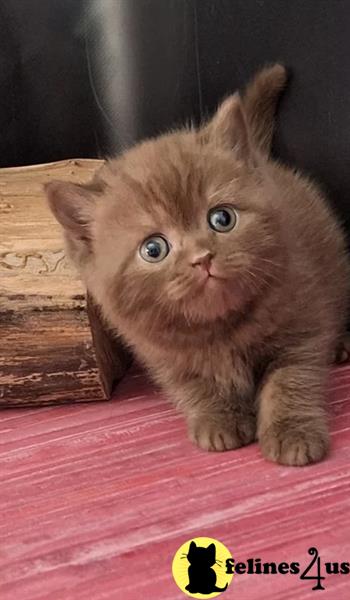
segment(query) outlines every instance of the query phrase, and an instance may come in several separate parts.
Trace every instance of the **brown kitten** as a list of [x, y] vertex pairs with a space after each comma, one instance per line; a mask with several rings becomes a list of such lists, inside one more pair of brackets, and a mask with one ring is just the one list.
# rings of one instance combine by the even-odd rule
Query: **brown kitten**
[[333, 213], [316, 186], [300, 174], [269, 159], [273, 123], [273, 113], [286, 73], [278, 64], [259, 73], [241, 98], [237, 93], [224, 101], [211, 121], [199, 130], [180, 130], [140, 144], [114, 160], [109, 161], [89, 187], [54, 181], [46, 187], [51, 209], [64, 228], [69, 252], [96, 303], [100, 305], [108, 322], [125, 340], [186, 417], [191, 439], [206, 450], [226, 450], [240, 447], [258, 438], [265, 458], [289, 465], [301, 465], [321, 459], [327, 452], [329, 441], [325, 407], [325, 386], [337, 341], [344, 328], [349, 294], [349, 268], [344, 237]]

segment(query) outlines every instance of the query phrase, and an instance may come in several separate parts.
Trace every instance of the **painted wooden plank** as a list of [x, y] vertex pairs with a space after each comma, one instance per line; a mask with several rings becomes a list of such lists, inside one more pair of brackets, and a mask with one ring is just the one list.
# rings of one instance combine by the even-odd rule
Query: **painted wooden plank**
[[[334, 370], [330, 388], [332, 451], [328, 459], [320, 464], [300, 469], [288, 468], [268, 463], [262, 459], [257, 445], [224, 454], [208, 454], [197, 449], [187, 440], [184, 422], [167, 401], [149, 385], [143, 375], [132, 372], [121, 385], [117, 400], [107, 403], [52, 407], [35, 410], [16, 409], [0, 412], [0, 599], [5, 600], [107, 600], [126, 599], [179, 600], [185, 597], [175, 586], [171, 573], [171, 559], [179, 546], [192, 537], [205, 535], [221, 540], [238, 560], [259, 556], [265, 561], [307, 563], [309, 546], [317, 546], [323, 561], [350, 561], [350, 365]], [[327, 576], [324, 592], [311, 592], [312, 583], [290, 575], [236, 575], [231, 587], [222, 597], [250, 600], [309, 599], [321, 594], [326, 598], [344, 600], [349, 599], [350, 575]]]

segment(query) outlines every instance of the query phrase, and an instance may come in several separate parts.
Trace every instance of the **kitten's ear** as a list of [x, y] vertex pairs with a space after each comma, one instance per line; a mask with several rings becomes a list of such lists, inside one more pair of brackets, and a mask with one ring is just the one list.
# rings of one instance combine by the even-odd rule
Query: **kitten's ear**
[[269, 155], [271, 151], [272, 141], [275, 125], [275, 115], [279, 99], [286, 85], [289, 74], [286, 68], [280, 64], [273, 64], [275, 65], [265, 67], [256, 74], [248, 84], [243, 94], [242, 101], [247, 121], [249, 125], [249, 130], [254, 143], [263, 154]]
[[93, 219], [97, 196], [90, 184], [86, 186], [60, 181], [53, 181], [45, 185], [45, 191], [47, 195], [50, 208], [56, 219], [64, 229], [65, 234], [71, 256], [77, 262], [89, 253], [91, 248], [92, 233], [91, 226]]
[[193, 541], [191, 541], [189, 549], [189, 552], [193, 552], [197, 547], [195, 542]]
[[200, 133], [204, 138], [205, 141], [212, 141], [216, 144], [225, 148], [230, 149], [234, 152], [238, 159], [248, 162], [252, 162], [253, 156], [247, 122], [242, 102], [238, 93], [235, 93], [222, 102], [211, 121], [202, 129]]
[[82, 238], [89, 237], [89, 225], [92, 219], [95, 205], [95, 197], [91, 190], [81, 185], [60, 181], [53, 181], [45, 185], [45, 189], [48, 199], [50, 208], [57, 220], [67, 233], [75, 237]]

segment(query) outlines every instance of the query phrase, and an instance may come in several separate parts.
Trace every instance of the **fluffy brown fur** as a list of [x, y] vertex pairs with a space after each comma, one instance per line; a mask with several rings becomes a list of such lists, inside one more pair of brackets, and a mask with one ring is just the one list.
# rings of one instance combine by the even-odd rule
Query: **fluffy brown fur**
[[[206, 450], [224, 450], [236, 448], [258, 439], [265, 458], [289, 465], [301, 465], [321, 459], [327, 452], [329, 441], [325, 407], [325, 387], [332, 357], [345, 324], [349, 287], [349, 270], [343, 233], [322, 194], [310, 180], [270, 159], [269, 154], [273, 128], [273, 115], [279, 93], [285, 82], [285, 70], [277, 65], [259, 73], [241, 98], [237, 93], [224, 101], [211, 121], [198, 130], [183, 129], [140, 144], [116, 159], [109, 161], [89, 187], [54, 181], [46, 187], [51, 208], [64, 228], [69, 251], [95, 301], [101, 306], [108, 323], [118, 331], [185, 416], [191, 439]], [[238, 222], [232, 230], [221, 234], [208, 227], [207, 211], [219, 205], [232, 206], [238, 213]], [[172, 246], [163, 261], [151, 264], [140, 257], [140, 244], [152, 234], [163, 234]]]

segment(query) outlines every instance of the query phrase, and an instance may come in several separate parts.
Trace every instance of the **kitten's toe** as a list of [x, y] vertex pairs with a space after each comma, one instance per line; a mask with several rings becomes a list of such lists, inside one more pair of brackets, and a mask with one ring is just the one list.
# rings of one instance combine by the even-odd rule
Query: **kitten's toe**
[[201, 448], [208, 451], [223, 451], [235, 449], [252, 442], [255, 438], [255, 425], [249, 422], [238, 428], [234, 423], [230, 426], [226, 423], [221, 423], [213, 422], [208, 419], [201, 419], [189, 422], [189, 436], [191, 440]]
[[299, 431], [295, 429], [287, 430], [283, 428], [271, 427], [264, 433], [258, 436], [263, 454], [266, 459], [285, 465], [294, 466], [302, 466], [320, 461], [324, 458], [327, 453], [329, 446], [329, 435], [326, 426], [322, 426], [317, 428], [310, 426], [309, 430], [305, 427]]
[[241, 445], [236, 437], [230, 432], [222, 428], [203, 426], [190, 427], [190, 439], [202, 449], [208, 451], [222, 451], [231, 450], [237, 448]]

